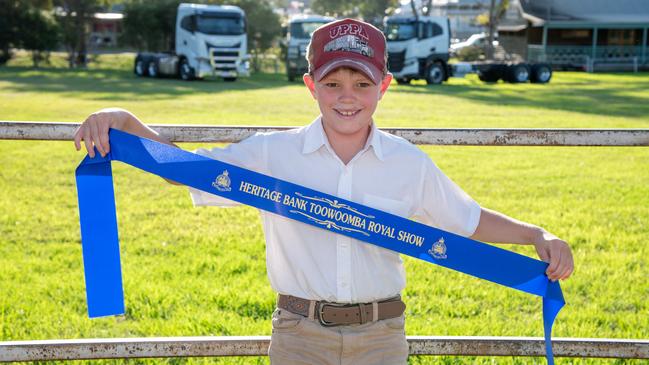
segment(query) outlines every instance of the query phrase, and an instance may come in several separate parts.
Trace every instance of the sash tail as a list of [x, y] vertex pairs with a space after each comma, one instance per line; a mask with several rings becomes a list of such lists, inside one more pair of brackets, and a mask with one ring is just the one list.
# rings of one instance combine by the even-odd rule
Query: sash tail
[[553, 324], [559, 312], [565, 304], [565, 301], [560, 286], [558, 282], [550, 282], [546, 294], [543, 298], [543, 317], [545, 341], [546, 357], [548, 365], [554, 365], [554, 357], [553, 355], [551, 337]]
[[124, 313], [124, 299], [121, 270], [119, 245], [116, 214], [112, 174], [110, 157], [101, 158], [98, 153], [96, 158], [92, 159], [87, 156], [76, 170], [76, 178], [82, 242], [82, 248], [88, 309], [88, 314], [90, 318], [122, 314]]

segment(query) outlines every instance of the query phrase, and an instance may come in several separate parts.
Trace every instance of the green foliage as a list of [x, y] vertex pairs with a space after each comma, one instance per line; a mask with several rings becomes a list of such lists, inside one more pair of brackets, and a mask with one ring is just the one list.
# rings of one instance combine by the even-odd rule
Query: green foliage
[[497, 4], [495, 2], [493, 8], [489, 7], [489, 11], [480, 14], [475, 18], [476, 23], [485, 26], [490, 26], [490, 20], [493, 16], [495, 27], [499, 23], [500, 19], [504, 16], [510, 4], [509, 0], [499, 0]]
[[49, 52], [57, 48], [60, 41], [60, 28], [53, 18], [38, 10], [33, 10], [28, 13], [27, 22], [28, 26], [23, 36], [22, 48], [32, 51], [32, 58], [34, 66], [38, 67], [40, 61], [44, 60], [48, 62]]
[[278, 39], [282, 33], [280, 19], [273, 11], [271, 4], [267, 1], [251, 0], [236, 0], [227, 2], [226, 3], [239, 6], [245, 11], [248, 21], [248, 38], [250, 47], [257, 54], [263, 53], [271, 47]]
[[92, 15], [96, 12], [100, 10], [100, 5], [109, 2], [108, 0], [54, 0], [54, 5], [59, 7], [62, 11], [57, 13], [57, 22], [59, 23], [62, 33], [62, 41], [68, 52], [68, 63], [70, 68], [77, 67], [85, 67], [87, 62], [87, 30], [89, 26]]
[[466, 62], [475, 61], [480, 60], [484, 56], [484, 52], [481, 47], [473, 46], [467, 46], [469, 47], [464, 47], [457, 51], [455, 56], [456, 56], [458, 60]]
[[386, 15], [386, 10], [394, 7], [398, 7], [398, 0], [365, 0], [352, 2], [344, 0], [314, 0], [311, 5], [313, 10], [318, 13], [324, 15], [330, 15], [338, 17], [360, 17], [376, 25], [380, 25], [384, 16]]
[[41, 60], [43, 52], [55, 49], [58, 45], [59, 39], [59, 29], [53, 19], [46, 14], [42, 9], [48, 6], [47, 1], [34, 1], [33, 4], [27, 1], [0, 0], [0, 40], [0, 64], [6, 63], [12, 56], [10, 52], [10, 48], [22, 48], [33, 51], [33, 60], [34, 66], [38, 66], [38, 62]]
[[20, 14], [24, 13], [26, 9], [24, 6], [20, 6], [20, 2], [13, 0], [0, 0], [0, 19], [3, 19], [0, 23], [0, 64], [4, 64], [11, 59], [12, 55], [10, 50], [19, 43], [19, 23], [15, 21], [20, 18]]
[[174, 32], [177, 7], [183, 1], [179, 0], [165, 0], [157, 1], [133, 0], [125, 3], [124, 14], [123, 31], [121, 41], [126, 44], [133, 46], [139, 49], [155, 52], [160, 51], [167, 51], [174, 48]]
[[[264, 241], [257, 212], [249, 208], [192, 208], [186, 189], [170, 186], [158, 178], [122, 164], [114, 164], [115, 183], [127, 309], [125, 316], [89, 320], [86, 314], [74, 171], [82, 157], [68, 141], [0, 141], [0, 341], [70, 338], [227, 335], [269, 335], [274, 296], [265, 274]], [[645, 147], [508, 147], [420, 146], [456, 182], [483, 205], [545, 227], [571, 243], [577, 268], [572, 278], [562, 284], [568, 305], [557, 318], [554, 337], [649, 338], [649, 271], [646, 240], [649, 235], [649, 150]], [[106, 106], [124, 106], [148, 123], [271, 125], [304, 125], [319, 113], [317, 106], [302, 85], [284, 82], [284, 75], [258, 75], [232, 83], [212, 81], [190, 83], [167, 79], [158, 80], [135, 78], [130, 71], [132, 57], [103, 56], [87, 70], [39, 69], [11, 66], [29, 59], [13, 59], [10, 67], [0, 68], [0, 109], [5, 120], [81, 121], [90, 113]], [[418, 81], [410, 85], [391, 85], [374, 118], [380, 127], [474, 128], [649, 128], [649, 74], [596, 74], [556, 72], [548, 85], [481, 84], [474, 75], [434, 87]], [[439, 336], [542, 336], [541, 303], [539, 299], [407, 257], [407, 334]], [[544, 364], [541, 358], [412, 357], [410, 364]], [[267, 358], [244, 357], [213, 359], [104, 360], [83, 363], [155, 364], [162, 363], [203, 364], [268, 364]], [[645, 364], [646, 360], [558, 358], [557, 365]], [[503, 246], [524, 254], [534, 255], [532, 247]], [[182, 144], [186, 150], [199, 145]]]

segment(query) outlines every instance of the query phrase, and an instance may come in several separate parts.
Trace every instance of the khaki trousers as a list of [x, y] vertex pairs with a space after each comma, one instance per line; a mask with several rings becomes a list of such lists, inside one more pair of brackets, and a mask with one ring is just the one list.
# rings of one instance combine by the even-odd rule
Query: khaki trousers
[[324, 327], [319, 322], [282, 309], [275, 309], [272, 318], [272, 333], [269, 354], [271, 365], [406, 365], [409, 349], [405, 335], [404, 324], [405, 316], [357, 325], [330, 327]]

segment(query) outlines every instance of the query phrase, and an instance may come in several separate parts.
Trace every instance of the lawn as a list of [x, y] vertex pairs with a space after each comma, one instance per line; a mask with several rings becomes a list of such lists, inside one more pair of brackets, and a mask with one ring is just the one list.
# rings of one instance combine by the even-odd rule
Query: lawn
[[[69, 142], [2, 140], [0, 144], [0, 341], [68, 338], [233, 335], [269, 335], [274, 296], [265, 274], [264, 240], [257, 212], [250, 208], [193, 208], [186, 190], [119, 163], [114, 168], [127, 313], [123, 316], [89, 320], [86, 313], [82, 262], [73, 171], [82, 157]], [[576, 273], [562, 284], [567, 305], [557, 318], [554, 337], [649, 338], [649, 256], [646, 240], [649, 235], [649, 147], [463, 147], [421, 146], [452, 179], [483, 205], [542, 226], [570, 242], [574, 250]], [[261, 74], [229, 84], [215, 79], [190, 83], [167, 79], [137, 79], [131, 74], [129, 57], [104, 57], [85, 70], [75, 71], [59, 68], [31, 69], [20, 59], [0, 69], [0, 120], [78, 122], [101, 107], [118, 106], [129, 109], [147, 123], [181, 123], [223, 125], [304, 125], [317, 116], [318, 109], [303, 85], [286, 82], [282, 75]], [[451, 80], [448, 84], [432, 87], [419, 83], [407, 86], [393, 84], [381, 103], [375, 119], [379, 127], [538, 128], [649, 128], [649, 74], [608, 74], [556, 73], [549, 85], [484, 85], [474, 77]], [[407, 258], [408, 285], [404, 295], [407, 305], [407, 334], [463, 336], [542, 336], [541, 299]], [[411, 357], [411, 364], [520, 364], [545, 363], [542, 358]], [[121, 363], [267, 363], [267, 358], [136, 360]], [[638, 364], [647, 362], [635, 361], [558, 359], [557, 364]], [[532, 248], [503, 246], [533, 256]], [[183, 144], [182, 148], [193, 149], [197, 145]]]

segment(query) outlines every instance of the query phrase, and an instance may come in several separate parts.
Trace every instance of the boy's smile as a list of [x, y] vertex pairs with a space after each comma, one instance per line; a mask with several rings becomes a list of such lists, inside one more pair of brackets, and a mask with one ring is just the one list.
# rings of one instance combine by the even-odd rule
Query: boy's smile
[[304, 75], [304, 81], [312, 95], [317, 100], [322, 116], [322, 124], [330, 140], [336, 138], [362, 138], [365, 143], [373, 115], [379, 102], [385, 92], [391, 80], [391, 74], [387, 75], [379, 85], [374, 84], [365, 74], [349, 68], [340, 68], [331, 72], [319, 81], [315, 81], [310, 75]]

